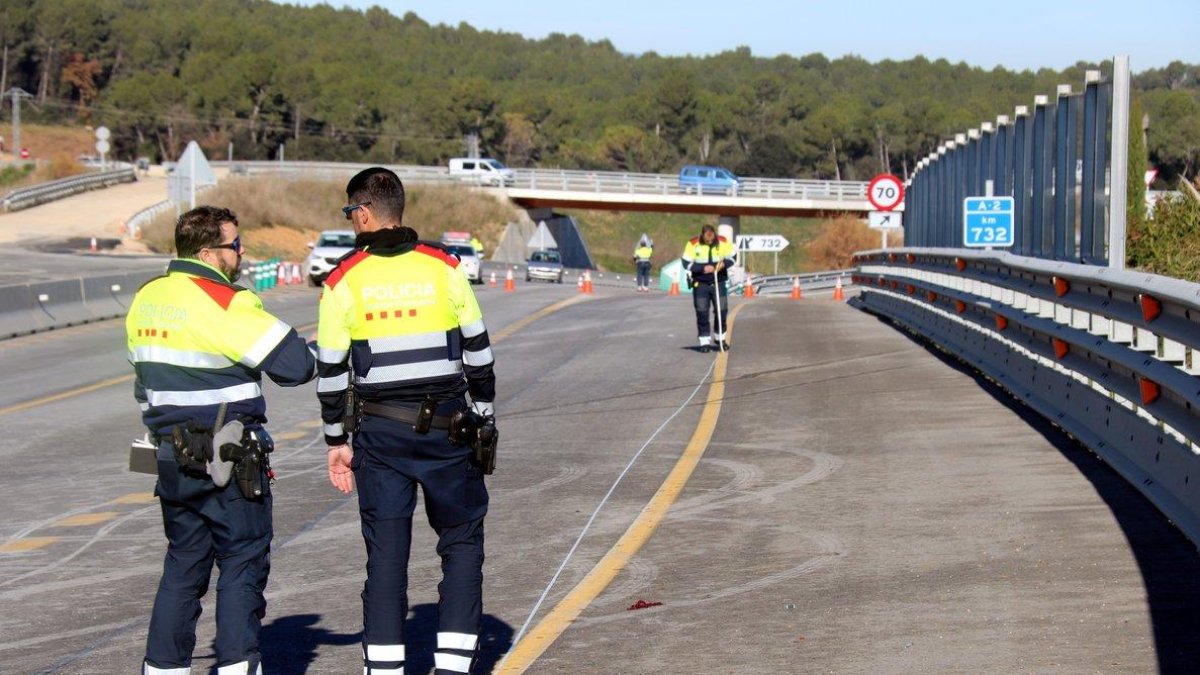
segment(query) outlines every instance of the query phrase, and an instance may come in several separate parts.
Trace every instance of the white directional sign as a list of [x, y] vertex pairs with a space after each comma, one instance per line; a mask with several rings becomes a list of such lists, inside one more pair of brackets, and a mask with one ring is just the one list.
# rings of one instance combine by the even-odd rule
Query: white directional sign
[[755, 252], [778, 252], [783, 250], [788, 246], [789, 242], [786, 238], [781, 235], [739, 235], [736, 239], [736, 247], [738, 251]]
[[902, 217], [900, 213], [894, 212], [889, 212], [877, 211], [868, 213], [868, 223], [870, 228], [875, 229], [898, 229], [902, 227]]

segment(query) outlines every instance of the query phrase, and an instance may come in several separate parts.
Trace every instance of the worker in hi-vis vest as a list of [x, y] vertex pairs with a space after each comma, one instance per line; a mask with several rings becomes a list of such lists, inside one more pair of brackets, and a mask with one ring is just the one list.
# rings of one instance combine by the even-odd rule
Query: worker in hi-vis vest
[[260, 383], [263, 374], [281, 386], [297, 386], [316, 378], [316, 355], [292, 327], [268, 313], [253, 292], [232, 284], [238, 279], [242, 250], [236, 215], [226, 209], [204, 205], [181, 215], [174, 230], [177, 258], [169, 263], [166, 274], [149, 281], [135, 294], [126, 321], [128, 356], [135, 369], [135, 395], [156, 450], [158, 478], [155, 491], [161, 506], [168, 545], [163, 571], [152, 611], [142, 672], [146, 675], [186, 675], [190, 670], [198, 620], [214, 562], [220, 570], [217, 582], [215, 654], [219, 673], [261, 674], [258, 634], [265, 609], [264, 590], [268, 576], [273, 525], [269, 454], [274, 446], [264, 428], [266, 407]]
[[[718, 236], [714, 226], [705, 224], [699, 236], [691, 239], [685, 246], [681, 257], [683, 266], [688, 273], [695, 311], [700, 352], [708, 353], [715, 343], [723, 350], [730, 349], [726, 339], [728, 303], [728, 268], [734, 264], [735, 249], [726, 238]], [[710, 311], [717, 316], [718, 331], [713, 332], [710, 321]]]

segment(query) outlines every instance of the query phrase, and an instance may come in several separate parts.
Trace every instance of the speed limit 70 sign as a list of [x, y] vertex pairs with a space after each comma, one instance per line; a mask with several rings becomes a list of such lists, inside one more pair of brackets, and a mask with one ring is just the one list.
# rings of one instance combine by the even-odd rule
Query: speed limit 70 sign
[[891, 211], [902, 203], [904, 195], [903, 182], [897, 177], [890, 174], [882, 174], [875, 177], [869, 184], [867, 190], [868, 201], [879, 211]]

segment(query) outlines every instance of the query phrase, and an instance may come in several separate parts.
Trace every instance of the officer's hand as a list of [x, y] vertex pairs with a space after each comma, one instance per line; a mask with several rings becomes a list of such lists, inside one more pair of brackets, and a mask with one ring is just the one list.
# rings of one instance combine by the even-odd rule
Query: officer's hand
[[345, 494], [350, 494], [354, 489], [354, 477], [351, 469], [352, 451], [349, 445], [344, 444], [336, 446], [330, 446], [327, 455], [330, 481], [334, 487]]
[[710, 273], [714, 272], [715, 269], [713, 265], [707, 265], [703, 268], [705, 273]]

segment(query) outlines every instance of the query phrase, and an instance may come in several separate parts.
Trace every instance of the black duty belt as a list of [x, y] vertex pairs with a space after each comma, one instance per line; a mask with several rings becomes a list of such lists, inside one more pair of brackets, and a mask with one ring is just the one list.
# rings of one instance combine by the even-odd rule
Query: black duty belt
[[[374, 402], [363, 401], [361, 405], [362, 414], [381, 417], [395, 421], [415, 425], [418, 419], [418, 410]], [[431, 428], [449, 430], [451, 418], [447, 416], [434, 415], [431, 421]]]

